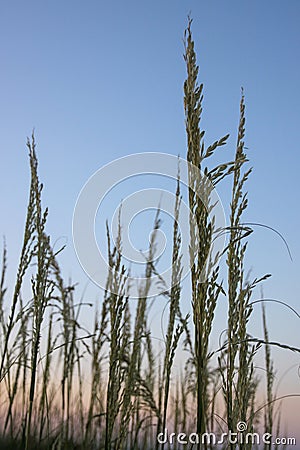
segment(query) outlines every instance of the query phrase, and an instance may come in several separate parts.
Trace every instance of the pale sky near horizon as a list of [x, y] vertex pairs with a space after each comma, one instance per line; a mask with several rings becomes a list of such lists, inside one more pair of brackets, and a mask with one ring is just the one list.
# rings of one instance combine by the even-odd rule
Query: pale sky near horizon
[[[254, 169], [247, 186], [250, 197], [246, 220], [268, 225], [279, 231], [287, 241], [293, 257], [291, 261], [284, 245], [277, 235], [263, 228], [257, 228], [249, 243], [248, 264], [254, 275], [272, 274], [272, 278], [264, 286], [264, 296], [283, 300], [300, 312], [298, 287], [300, 250], [299, 236], [299, 139], [298, 134], [300, 114], [300, 4], [299, 0], [247, 1], [232, 0], [222, 1], [115, 1], [29, 1], [2, 1], [0, 7], [0, 53], [1, 61], [0, 84], [1, 176], [0, 180], [1, 200], [0, 234], [5, 235], [8, 249], [9, 279], [12, 283], [20, 249], [28, 192], [29, 170], [27, 159], [26, 138], [35, 127], [40, 177], [44, 184], [44, 205], [49, 206], [48, 230], [54, 240], [68, 243], [61, 260], [64, 275], [80, 282], [81, 291], [88, 280], [76, 259], [72, 241], [72, 216], [77, 197], [84, 184], [94, 172], [114, 159], [133, 153], [152, 151], [185, 156], [186, 146], [183, 107], [183, 85], [185, 74], [182, 39], [189, 13], [193, 18], [193, 33], [200, 67], [199, 80], [204, 83], [203, 125], [207, 144], [230, 132], [229, 144], [222, 150], [226, 161], [234, 156], [241, 89], [243, 85], [246, 99], [246, 143], [249, 160]], [[271, 339], [300, 347], [298, 319], [282, 306], [267, 304]], [[298, 357], [280, 351], [278, 361], [283, 373], [285, 365], [298, 363]], [[299, 391], [299, 379], [295, 374], [292, 384]], [[227, 196], [226, 183], [219, 196]], [[260, 324], [253, 328], [261, 333]]]

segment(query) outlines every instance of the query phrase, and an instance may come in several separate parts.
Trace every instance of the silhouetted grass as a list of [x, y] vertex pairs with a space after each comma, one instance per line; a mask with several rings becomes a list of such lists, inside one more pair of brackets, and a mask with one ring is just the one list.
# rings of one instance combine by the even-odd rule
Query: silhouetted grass
[[[249, 281], [245, 274], [245, 257], [248, 237], [252, 232], [251, 227], [243, 225], [243, 215], [247, 207], [246, 182], [252, 169], [245, 169], [247, 162], [244, 145], [245, 127], [245, 102], [242, 94], [237, 144], [233, 160], [210, 168], [210, 162], [216, 150], [227, 143], [228, 134], [206, 148], [201, 124], [203, 85], [198, 83], [198, 70], [190, 20], [185, 35], [185, 57], [187, 76], [184, 86], [184, 104], [187, 138], [187, 161], [205, 174], [207, 182], [201, 192], [205, 199], [199, 195], [200, 182], [193, 170], [189, 171], [190, 244], [191, 294], [191, 315], [183, 315], [181, 303], [182, 255], [180, 230], [178, 224], [181, 204], [180, 173], [175, 194], [172, 240], [172, 286], [170, 290], [161, 276], [162, 298], [166, 301], [167, 327], [161, 350], [154, 344], [149, 319], [150, 306], [149, 295], [153, 274], [159, 275], [158, 267], [152, 262], [156, 247], [156, 236], [161, 224], [159, 207], [155, 216], [149, 254], [146, 260], [144, 282], [139, 287], [139, 298], [134, 308], [130, 305], [128, 293], [128, 273], [122, 257], [122, 215], [120, 210], [118, 237], [113, 245], [107, 226], [107, 239], [109, 267], [105, 292], [94, 313], [93, 330], [86, 330], [81, 323], [81, 310], [93, 307], [83, 298], [76, 302], [76, 285], [63, 279], [58, 261], [58, 252], [54, 252], [50, 237], [46, 231], [48, 211], [42, 207], [42, 187], [38, 175], [38, 164], [34, 135], [28, 144], [31, 179], [23, 242], [12, 297], [9, 301], [6, 287], [7, 251], [4, 244], [0, 289], [0, 395], [0, 449], [102, 449], [106, 450], [184, 448], [181, 444], [160, 444], [156, 436], [167, 428], [172, 432], [220, 433], [223, 428], [235, 431], [239, 421], [247, 423], [247, 431], [258, 430], [260, 426], [270, 433], [280, 426], [280, 417], [275, 421], [273, 403], [276, 399], [274, 388], [274, 364], [270, 353], [273, 343], [294, 352], [300, 350], [270, 341], [267, 328], [266, 315], [263, 308], [263, 339], [251, 337], [248, 329], [253, 307], [252, 296], [257, 285], [266, 279], [268, 275]], [[232, 177], [232, 190], [229, 227], [221, 232], [229, 234], [225, 252], [227, 284], [220, 277], [222, 259], [212, 257], [211, 247], [218, 232], [212, 215], [214, 206], [210, 197], [212, 189], [226, 177]], [[264, 420], [257, 420], [256, 407], [259, 378], [254, 365], [254, 357], [263, 344], [265, 348], [267, 390]], [[220, 349], [210, 350], [210, 343], [217, 304], [221, 297], [227, 299], [226, 338]], [[186, 348], [188, 357], [178, 372], [173, 369], [178, 348]], [[22, 287], [30, 279], [31, 294], [25, 300], [22, 296]], [[215, 448], [213, 444], [199, 444], [197, 448]], [[248, 444], [239, 444], [240, 449], [255, 448]]]

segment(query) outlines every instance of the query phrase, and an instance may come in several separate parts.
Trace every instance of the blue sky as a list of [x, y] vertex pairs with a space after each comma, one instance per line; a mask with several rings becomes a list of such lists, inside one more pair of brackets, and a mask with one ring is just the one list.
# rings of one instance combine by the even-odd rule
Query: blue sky
[[[193, 18], [193, 31], [200, 67], [200, 80], [204, 82], [204, 108], [202, 125], [206, 130], [206, 144], [230, 132], [229, 145], [221, 151], [221, 159], [230, 160], [234, 153], [241, 87], [245, 89], [247, 126], [246, 143], [249, 158], [254, 170], [248, 185], [250, 203], [246, 220], [271, 225], [283, 234], [294, 257], [291, 263], [283, 243], [276, 235], [263, 229], [257, 229], [249, 244], [248, 264], [255, 275], [272, 273], [273, 277], [264, 287], [265, 296], [283, 300], [299, 310], [298, 284], [300, 247], [298, 235], [299, 225], [299, 173], [300, 44], [300, 4], [298, 0], [278, 1], [156, 1], [47, 1], [2, 1], [0, 9], [0, 47], [1, 63], [0, 82], [1, 176], [0, 180], [1, 200], [0, 233], [6, 236], [9, 260], [9, 280], [13, 280], [21, 242], [28, 195], [29, 172], [25, 142], [34, 127], [38, 144], [39, 172], [44, 185], [44, 203], [50, 210], [48, 229], [53, 239], [68, 245], [61, 259], [64, 274], [80, 281], [82, 289], [87, 280], [75, 256], [72, 241], [72, 216], [77, 196], [86, 180], [100, 167], [116, 158], [133, 153], [151, 151], [185, 155], [186, 145], [182, 96], [185, 73], [182, 38], [189, 12]], [[272, 339], [300, 346], [297, 319], [281, 307], [267, 305]], [[280, 353], [279, 357], [283, 365], [298, 361]], [[219, 193], [226, 201], [229, 186], [226, 182]], [[260, 331], [260, 319], [258, 314], [256, 330]]]

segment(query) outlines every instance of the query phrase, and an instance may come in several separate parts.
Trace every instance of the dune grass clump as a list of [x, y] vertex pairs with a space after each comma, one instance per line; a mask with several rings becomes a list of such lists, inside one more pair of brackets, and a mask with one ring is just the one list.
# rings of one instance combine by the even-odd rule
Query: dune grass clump
[[[131, 303], [129, 295], [130, 272], [126, 267], [122, 252], [122, 213], [120, 209], [117, 239], [113, 244], [108, 225], [106, 236], [109, 268], [104, 294], [99, 293], [99, 302], [96, 306], [90, 331], [84, 327], [81, 314], [84, 307], [93, 311], [94, 306], [83, 296], [77, 300], [77, 285], [64, 280], [59, 263], [59, 251], [55, 252], [46, 230], [48, 211], [42, 207], [42, 185], [39, 180], [35, 138], [27, 142], [31, 175], [29, 196], [22, 248], [11, 300], [7, 299], [9, 291], [6, 286], [7, 250], [4, 244], [0, 285], [0, 448], [32, 450], [102, 449], [106, 450], [179, 449], [187, 447], [175, 439], [170, 443], [171, 433], [194, 433], [194, 443], [189, 443], [188, 448], [216, 449], [215, 442], [201, 438], [207, 433], [218, 435], [229, 430], [236, 431], [239, 422], [246, 422], [248, 432], [263, 430], [268, 433], [279, 433], [280, 416], [276, 415], [274, 404], [276, 400], [275, 371], [270, 348], [274, 344], [299, 353], [298, 348], [270, 341], [267, 326], [266, 313], [263, 307], [263, 339], [255, 338], [248, 332], [253, 310], [252, 298], [256, 287], [270, 275], [250, 280], [245, 274], [247, 239], [254, 230], [242, 222], [248, 201], [245, 184], [252, 171], [247, 166], [244, 142], [245, 132], [245, 101], [242, 93], [236, 151], [232, 160], [210, 167], [216, 151], [227, 144], [228, 134], [206, 147], [201, 123], [203, 95], [203, 85], [198, 83], [198, 68], [190, 20], [185, 35], [185, 59], [187, 76], [184, 86], [184, 107], [187, 138], [187, 160], [190, 165], [188, 197], [190, 213], [190, 311], [183, 315], [182, 280], [182, 242], [179, 224], [182, 196], [179, 170], [175, 195], [173, 228], [169, 238], [172, 243], [171, 289], [160, 274], [158, 264], [154, 262], [157, 234], [161, 225], [160, 208], [156, 210], [143, 281], [139, 286], [139, 299]], [[226, 178], [232, 179], [229, 225], [221, 230], [216, 227], [212, 190]], [[165, 301], [166, 333], [157, 340], [151, 328], [150, 315], [153, 301], [149, 296], [153, 275], [158, 279], [161, 286], [160, 300]], [[211, 349], [211, 341], [219, 299], [227, 302], [227, 316], [224, 322], [224, 341], [219, 349]], [[266, 392], [265, 407], [257, 406], [259, 376], [254, 360], [263, 345], [265, 352]], [[212, 252], [215, 240], [224, 232], [228, 236], [225, 248], [220, 254]], [[187, 350], [187, 358], [179, 363], [176, 357], [181, 349]], [[242, 442], [237, 445], [241, 449], [255, 449], [255, 444]], [[224, 443], [223, 448], [236, 448], [236, 444]], [[196, 174], [200, 171], [206, 176], [200, 179]], [[264, 415], [257, 414], [264, 409]]]

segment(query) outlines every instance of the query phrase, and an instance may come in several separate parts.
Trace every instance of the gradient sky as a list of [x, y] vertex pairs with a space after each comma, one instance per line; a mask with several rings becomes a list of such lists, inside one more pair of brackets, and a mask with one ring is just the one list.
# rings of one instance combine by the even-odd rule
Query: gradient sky
[[[300, 93], [300, 0], [274, 1], [249, 0], [189, 1], [100, 1], [56, 0], [40, 2], [29, 1], [2, 1], [0, 7], [0, 46], [1, 64], [0, 79], [1, 179], [1, 204], [0, 233], [6, 236], [9, 262], [9, 281], [13, 281], [19, 253], [28, 195], [29, 170], [25, 142], [34, 127], [38, 144], [39, 172], [44, 185], [44, 204], [50, 207], [48, 230], [54, 240], [68, 244], [61, 259], [64, 275], [79, 281], [81, 290], [88, 280], [77, 261], [72, 242], [72, 216], [76, 199], [84, 183], [100, 167], [116, 158], [139, 152], [153, 151], [185, 156], [186, 148], [182, 94], [185, 71], [182, 39], [189, 12], [193, 18], [193, 33], [200, 66], [200, 80], [204, 82], [204, 99], [203, 126], [206, 130], [206, 144], [230, 132], [229, 146], [221, 150], [225, 160], [230, 160], [234, 153], [241, 87], [245, 89], [247, 126], [246, 143], [249, 158], [254, 170], [248, 185], [250, 203], [246, 219], [268, 225], [278, 230], [287, 240], [293, 257], [291, 261], [282, 241], [273, 232], [257, 228], [249, 243], [248, 263], [254, 275], [273, 274], [272, 279], [264, 284], [264, 296], [284, 300], [299, 311], [299, 291], [298, 287], [300, 247], [298, 233], [300, 224], [298, 187], [300, 159], [299, 145]], [[300, 347], [298, 319], [281, 306], [268, 304], [270, 338]], [[282, 351], [276, 351], [276, 362], [282, 372], [289, 366], [298, 362], [298, 357]], [[293, 391], [299, 390], [299, 379], [295, 368], [290, 381]], [[256, 334], [261, 333], [260, 308], [253, 324]], [[219, 195], [226, 197], [229, 187], [225, 185]]]

